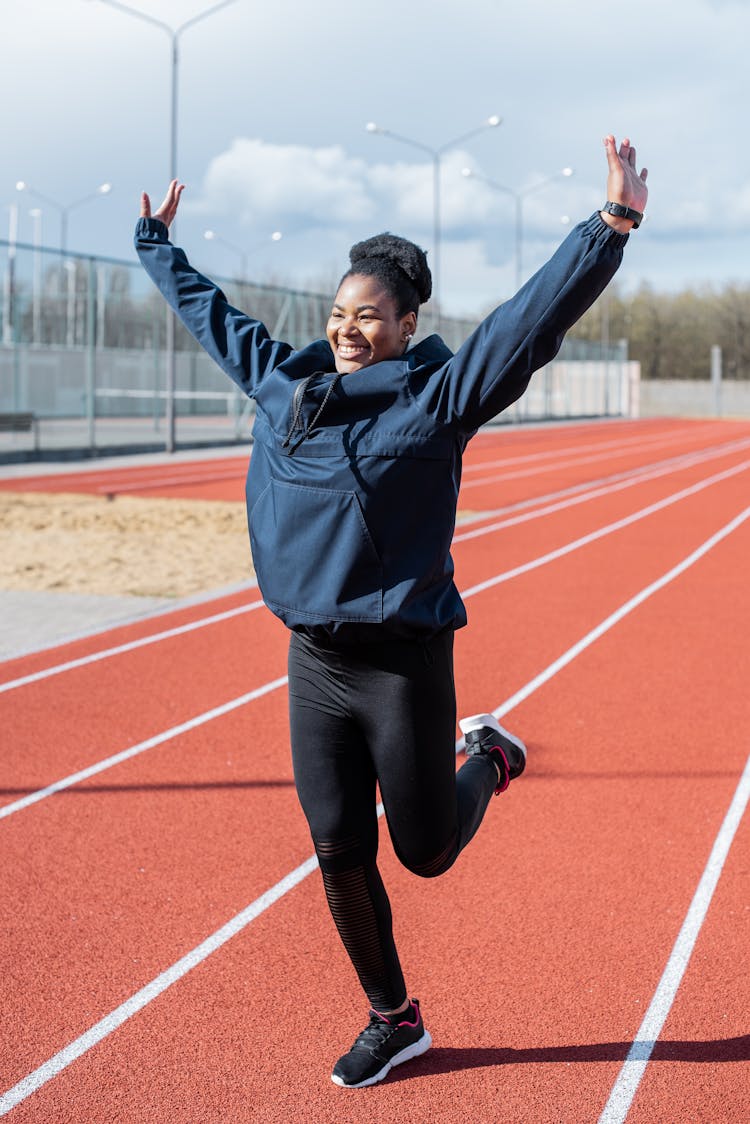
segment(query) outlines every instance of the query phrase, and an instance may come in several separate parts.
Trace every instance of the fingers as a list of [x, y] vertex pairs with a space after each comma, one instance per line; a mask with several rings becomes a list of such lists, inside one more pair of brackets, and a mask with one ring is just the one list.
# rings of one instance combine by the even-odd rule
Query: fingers
[[625, 137], [620, 145], [619, 154], [620, 158], [634, 168], [636, 159], [636, 152], [635, 147], [631, 145], [629, 138]]
[[145, 192], [142, 192], [141, 199], [140, 218], [151, 218], [151, 208], [149, 195]]
[[[635, 172], [637, 167], [636, 163], [637, 159], [636, 148], [631, 143], [628, 137], [623, 138], [618, 151], [614, 136], [610, 134], [603, 139], [610, 170], [614, 170], [620, 162], [627, 163]], [[645, 167], [640, 174], [641, 181], [646, 182], [648, 171]]]
[[606, 156], [610, 170], [613, 170], [620, 165], [614, 135], [608, 134], [603, 140], [606, 152]]

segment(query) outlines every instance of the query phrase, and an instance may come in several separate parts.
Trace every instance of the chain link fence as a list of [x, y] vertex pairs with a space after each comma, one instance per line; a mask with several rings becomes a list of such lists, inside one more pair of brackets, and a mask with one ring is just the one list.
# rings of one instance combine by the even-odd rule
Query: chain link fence
[[[162, 446], [167, 412], [166, 370], [167, 318], [166, 307], [139, 264], [0, 241], [0, 265], [3, 281], [0, 321], [0, 412], [6, 433], [12, 429], [10, 418], [33, 419], [33, 434], [15, 430], [9, 441], [19, 452], [33, 441], [39, 451], [72, 450], [97, 452]], [[503, 420], [632, 413], [632, 377], [622, 345], [606, 349], [589, 341], [567, 341], [558, 360], [534, 378], [531, 389]], [[252, 405], [214, 364], [179, 323], [174, 340], [174, 410], [176, 446], [249, 440], [252, 423]], [[217, 277], [230, 302], [265, 323], [271, 335], [298, 347], [324, 335], [330, 308], [330, 295]], [[420, 312], [419, 331], [422, 337], [436, 330], [455, 351], [475, 327], [476, 321], [440, 316], [428, 305]]]

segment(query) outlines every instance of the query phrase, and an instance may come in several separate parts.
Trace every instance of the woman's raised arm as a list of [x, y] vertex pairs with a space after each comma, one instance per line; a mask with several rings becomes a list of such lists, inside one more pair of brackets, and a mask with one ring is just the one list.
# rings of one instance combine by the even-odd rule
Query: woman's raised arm
[[168, 232], [177, 212], [184, 185], [173, 179], [160, 206], [152, 215], [149, 194], [142, 192], [140, 216], [135, 233], [135, 247], [142, 265], [185, 326], [210, 356], [249, 397], [254, 397], [262, 378], [292, 354], [291, 344], [272, 339], [264, 325], [231, 305], [220, 288], [192, 266], [183, 252], [169, 241]]

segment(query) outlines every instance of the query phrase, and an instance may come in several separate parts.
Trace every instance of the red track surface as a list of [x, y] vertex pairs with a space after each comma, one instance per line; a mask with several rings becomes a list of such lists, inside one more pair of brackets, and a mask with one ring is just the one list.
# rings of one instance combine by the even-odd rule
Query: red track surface
[[[499, 708], [529, 744], [528, 772], [490, 810], [478, 835], [451, 872], [436, 882], [420, 882], [398, 866], [384, 831], [381, 856], [409, 986], [422, 1001], [435, 1046], [374, 1089], [343, 1091], [329, 1083], [330, 1065], [362, 1027], [367, 1009], [327, 913], [317, 873], [298, 870], [313, 852], [294, 792], [287, 744], [284, 629], [263, 608], [229, 614], [258, 595], [233, 595], [0, 666], [0, 717], [5, 741], [0, 788], [4, 965], [0, 974], [0, 1111], [14, 1121], [236, 1122], [597, 1122], [612, 1094], [607, 1120], [676, 1124], [750, 1119], [748, 823], [721, 828], [737, 790], [746, 797], [750, 720], [747, 674], [749, 520], [733, 523], [750, 503], [750, 425], [737, 423], [638, 422], [479, 434], [467, 458], [461, 509], [485, 516], [459, 526], [454, 551], [459, 588], [466, 593], [471, 626], [456, 638], [460, 711]], [[170, 467], [106, 470], [4, 482], [4, 487], [238, 499], [245, 465], [231, 460]], [[672, 949], [688, 918], [685, 976], [671, 975]], [[258, 898], [230, 937], [211, 951], [200, 946]], [[701, 879], [717, 838], [729, 851], [714, 864], [715, 893]], [[651, 1041], [640, 1070], [625, 1060], [634, 1042]], [[147, 643], [148, 638], [226, 612], [223, 619]], [[704, 913], [688, 913], [700, 882]]]

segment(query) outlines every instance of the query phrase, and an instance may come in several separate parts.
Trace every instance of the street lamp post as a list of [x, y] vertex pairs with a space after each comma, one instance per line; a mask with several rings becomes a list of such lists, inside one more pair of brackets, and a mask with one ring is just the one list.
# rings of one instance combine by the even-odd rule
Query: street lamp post
[[507, 187], [479, 174], [468, 168], [462, 169], [462, 175], [480, 180], [495, 190], [509, 195], [513, 198], [515, 207], [515, 285], [516, 291], [521, 287], [523, 279], [522, 248], [523, 236], [523, 202], [526, 196], [535, 192], [547, 186], [561, 177], [569, 177], [574, 174], [574, 170], [568, 166], [558, 172], [526, 188], [518, 190]]
[[432, 160], [433, 176], [433, 262], [432, 266], [433, 286], [433, 296], [435, 303], [435, 320], [438, 327], [440, 323], [440, 256], [441, 224], [440, 215], [441, 159], [446, 152], [489, 128], [499, 127], [503, 119], [497, 115], [492, 115], [480, 126], [436, 148], [396, 133], [371, 122], [366, 125], [366, 131], [372, 134], [386, 136], [427, 153]]
[[9, 208], [9, 219], [8, 242], [7, 264], [4, 282], [3, 305], [3, 345], [9, 345], [13, 342], [14, 326], [15, 265], [19, 210], [17, 203], [10, 203]]
[[32, 208], [29, 213], [33, 221], [33, 244], [32, 311], [32, 343], [41, 343], [41, 261], [42, 225], [43, 211], [39, 208]]
[[[222, 0], [175, 27], [117, 0], [97, 0], [126, 14], [142, 20], [159, 28], [169, 36], [171, 49], [171, 92], [169, 182], [177, 178], [177, 141], [179, 42], [181, 35], [189, 28], [235, 2], [235, 0]], [[175, 314], [168, 310], [166, 324], [166, 451], [172, 453], [175, 449], [175, 399], [176, 377], [175, 334]], [[174, 237], [174, 223], [171, 230]]]
[[248, 280], [247, 261], [251, 254], [267, 245], [269, 240], [274, 243], [279, 242], [283, 236], [281, 231], [274, 231], [266, 238], [252, 247], [248, 251], [229, 241], [211, 229], [206, 229], [203, 234], [205, 240], [218, 242], [240, 256], [240, 279], [243, 283]]
[[60, 212], [60, 250], [64, 255], [67, 251], [68, 216], [70, 211], [82, 205], [99, 197], [108, 195], [112, 189], [112, 185], [107, 182], [103, 183], [93, 192], [68, 204], [63, 204], [36, 190], [24, 181], [20, 180], [16, 184], [17, 191], [26, 193], [50, 205]]

